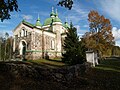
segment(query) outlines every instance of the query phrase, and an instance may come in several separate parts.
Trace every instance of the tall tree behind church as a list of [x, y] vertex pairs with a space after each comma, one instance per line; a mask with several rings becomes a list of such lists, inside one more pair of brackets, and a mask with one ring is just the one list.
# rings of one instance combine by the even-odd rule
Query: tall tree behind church
[[107, 50], [111, 48], [111, 45], [113, 45], [114, 39], [112, 32], [112, 26], [110, 20], [105, 18], [103, 15], [98, 15], [100, 14], [96, 11], [90, 11], [90, 13], [88, 15], [89, 26], [90, 30], [90, 35], [91, 33], [90, 37], [92, 37], [92, 38], [95, 42], [95, 47], [92, 47], [97, 50], [101, 53], [104, 54]]
[[74, 28], [71, 22], [70, 27], [69, 29], [68, 27], [68, 32], [66, 32], [66, 36], [67, 35], [65, 38], [63, 47], [64, 51], [65, 52], [61, 55], [63, 56], [62, 60], [63, 62], [71, 65], [80, 64], [84, 63], [85, 59], [85, 53], [84, 55], [85, 52], [81, 42], [79, 41], [79, 37], [77, 36], [77, 32], [75, 26]]

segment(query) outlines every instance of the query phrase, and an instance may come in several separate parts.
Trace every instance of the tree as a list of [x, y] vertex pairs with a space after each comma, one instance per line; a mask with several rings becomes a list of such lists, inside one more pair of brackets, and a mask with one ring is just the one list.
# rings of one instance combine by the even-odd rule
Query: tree
[[7, 40], [9, 36], [9, 35], [6, 31], [5, 36], [6, 41]]
[[90, 34], [88, 35], [89, 37], [89, 41], [91, 41], [91, 38], [94, 42], [95, 43], [91, 46], [93, 46], [92, 49], [98, 50], [101, 54], [105, 53], [102, 51], [105, 51], [111, 47], [112, 44], [113, 46], [113, 42], [114, 38], [112, 32], [112, 26], [109, 19], [107, 19], [102, 15], [98, 15], [100, 14], [96, 11], [90, 11], [89, 15], [88, 13], [88, 18], [90, 30]]
[[87, 32], [83, 35], [82, 40], [84, 42], [85, 46], [88, 50], [95, 50], [96, 48], [96, 41], [94, 39], [93, 37], [92, 39], [91, 32]]
[[5, 36], [5, 55], [4, 60], [6, 60], [7, 54], [6, 49], [7, 51], [7, 40], [9, 36], [9, 35], [6, 31]]
[[0, 18], [2, 22], [4, 19], [10, 19], [10, 12], [17, 11], [18, 12], [19, 11], [18, 6], [17, 0], [0, 0]]
[[2, 44], [2, 37], [0, 37], [0, 60], [2, 60], [2, 55], [1, 57], [2, 52], [1, 50], [2, 46], [1, 48]]
[[9, 37], [6, 41], [5, 45], [6, 43], [6, 57], [4, 58], [11, 60], [13, 51], [13, 47], [12, 49], [13, 45], [13, 38], [11, 37]]
[[7, 36], [5, 40], [5, 36], [4, 38], [2, 37], [0, 37], [0, 60], [4, 60], [3, 61], [10, 59], [8, 60], [11, 60], [13, 52], [13, 38], [8, 36], [10, 35], [8, 33], [4, 34]]
[[63, 48], [65, 52], [62, 54], [63, 58], [62, 59], [63, 62], [71, 65], [80, 64], [84, 63], [85, 59], [85, 50], [83, 44], [82, 46], [82, 42], [79, 41], [79, 37], [77, 36], [77, 32], [75, 26], [74, 28], [71, 22], [70, 27], [69, 29], [68, 27], [68, 32], [66, 32], [66, 36], [67, 35], [65, 38]]
[[70, 11], [73, 5], [73, 0], [60, 0], [58, 4], [58, 5], [63, 6], [66, 8], [68, 8]]
[[113, 46], [112, 49], [112, 56], [120, 56], [120, 47], [118, 46]]
[[0, 37], [0, 60], [4, 60], [5, 54], [5, 39], [2, 37]]

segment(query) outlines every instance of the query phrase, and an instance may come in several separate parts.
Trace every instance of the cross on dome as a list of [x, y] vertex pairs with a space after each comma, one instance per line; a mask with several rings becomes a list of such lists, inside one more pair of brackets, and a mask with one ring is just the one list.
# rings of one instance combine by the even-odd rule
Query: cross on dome
[[52, 7], [52, 12], [54, 12], [54, 7]]

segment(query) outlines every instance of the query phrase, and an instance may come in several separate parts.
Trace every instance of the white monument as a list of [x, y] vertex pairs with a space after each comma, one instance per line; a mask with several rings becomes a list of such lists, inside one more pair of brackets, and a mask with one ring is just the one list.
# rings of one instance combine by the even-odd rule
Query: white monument
[[86, 51], [86, 58], [88, 63], [92, 63], [90, 64], [95, 67], [95, 65], [98, 65], [98, 57], [97, 53], [96, 53], [92, 51]]

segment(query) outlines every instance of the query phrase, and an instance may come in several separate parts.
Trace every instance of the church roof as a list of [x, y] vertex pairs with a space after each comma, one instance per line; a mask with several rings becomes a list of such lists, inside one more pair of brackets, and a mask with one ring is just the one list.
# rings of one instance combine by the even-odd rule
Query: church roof
[[24, 20], [23, 19], [22, 23], [33, 28], [34, 26], [34, 25]]
[[44, 22], [44, 26], [49, 25], [51, 25], [53, 21], [53, 18], [49, 17], [51, 18], [47, 18]]
[[36, 22], [35, 26], [42, 26], [41, 22], [40, 24], [40, 19], [39, 16]]
[[50, 18], [47, 18], [44, 23], [43, 25], [46, 26], [46, 25], [50, 25], [54, 22], [61, 22], [60, 17], [59, 19], [58, 14], [57, 9], [55, 14], [53, 9], [52, 7], [52, 11], [50, 15]]
[[52, 11], [50, 15], [51, 16], [55, 16], [55, 13]]
[[55, 17], [49, 17], [51, 18], [47, 18], [44, 22], [44, 26], [49, 25], [50, 25], [54, 22], [61, 22], [61, 20], [59, 18]]
[[[53, 8], [52, 9], [52, 13], [51, 11], [50, 17], [45, 20], [43, 26], [52, 25], [54, 22], [58, 22], [62, 23], [61, 19], [58, 17], [58, 16], [57, 8], [55, 14]], [[40, 23], [40, 19], [38, 15], [38, 19], [37, 19], [35, 24], [32, 24], [24, 20], [23, 19], [22, 23], [28, 26], [34, 28], [32, 27], [38, 26], [42, 27], [42, 24]], [[66, 29], [70, 27], [68, 23], [66, 21], [63, 25], [63, 27], [67, 28]]]
[[62, 21], [58, 18], [54, 18], [53, 21], [54, 22], [60, 22]]
[[66, 22], [62, 25], [66, 28], [70, 28], [69, 24], [67, 23], [69, 22]]

